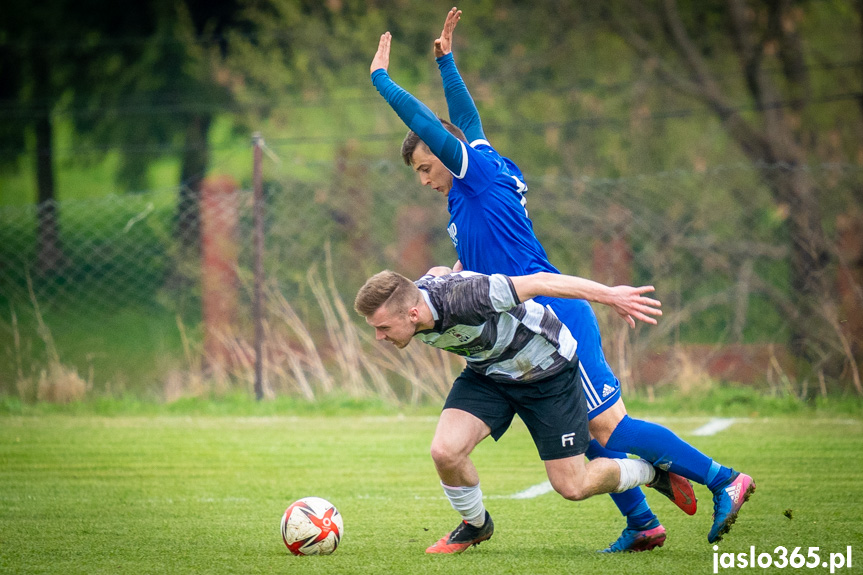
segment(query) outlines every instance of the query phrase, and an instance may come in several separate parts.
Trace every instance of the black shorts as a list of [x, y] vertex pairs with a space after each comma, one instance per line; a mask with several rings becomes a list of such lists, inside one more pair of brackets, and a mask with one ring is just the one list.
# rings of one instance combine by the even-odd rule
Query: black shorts
[[577, 359], [563, 372], [555, 376], [541, 380], [522, 384], [499, 383], [466, 367], [456, 379], [444, 405], [444, 409], [453, 408], [468, 412], [481, 420], [490, 427], [492, 437], [497, 441], [509, 427], [515, 414], [518, 414], [529, 430], [542, 460], [550, 460], [581, 455], [586, 452], [590, 439], [588, 428], [587, 406], [579, 375]]

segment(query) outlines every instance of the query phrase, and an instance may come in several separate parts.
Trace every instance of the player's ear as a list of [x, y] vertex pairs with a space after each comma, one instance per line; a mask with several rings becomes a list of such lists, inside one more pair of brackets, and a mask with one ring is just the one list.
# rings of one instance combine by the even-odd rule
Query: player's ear
[[417, 306], [413, 306], [408, 309], [408, 314], [409, 318], [412, 323], [418, 323], [419, 319], [419, 309]]

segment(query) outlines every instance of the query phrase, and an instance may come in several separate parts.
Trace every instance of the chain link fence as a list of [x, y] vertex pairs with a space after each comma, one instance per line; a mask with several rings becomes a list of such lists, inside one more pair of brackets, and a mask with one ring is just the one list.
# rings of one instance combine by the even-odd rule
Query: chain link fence
[[[683, 388], [717, 380], [753, 382], [797, 395], [853, 390], [858, 326], [838, 311], [834, 346], [821, 348], [821, 360], [803, 365], [787, 347], [793, 328], [784, 310], [791, 295], [789, 280], [788, 207], [775, 202], [764, 177], [775, 171], [805, 170], [822, 200], [824, 222], [837, 256], [837, 302], [849, 293], [851, 305], [860, 301], [860, 274], [841, 274], [843, 246], [859, 234], [863, 168], [847, 164], [800, 168], [740, 165], [698, 171], [681, 171], [614, 179], [567, 178], [556, 175], [528, 176], [528, 208], [538, 236], [560, 271], [606, 282], [655, 285], [665, 313], [658, 326], [632, 330], [597, 307], [608, 357], [625, 387], [677, 385]], [[251, 389], [255, 360], [253, 304], [253, 195], [249, 182], [178, 214], [178, 189], [34, 206], [0, 208], [0, 393], [29, 399], [72, 399], [85, 395], [134, 393], [168, 399], [236, 388]], [[294, 394], [310, 398], [335, 391], [410, 403], [442, 398], [461, 366], [459, 359], [416, 344], [399, 353], [376, 343], [352, 309], [353, 296], [366, 277], [387, 267], [415, 277], [434, 264], [452, 264], [456, 258], [446, 231], [448, 217], [442, 196], [417, 184], [410, 169], [399, 163], [366, 160], [345, 152], [337, 162], [305, 163], [301, 169], [268, 161], [264, 166], [263, 365], [265, 395]], [[202, 230], [201, 244], [182, 245], [189, 228]]]

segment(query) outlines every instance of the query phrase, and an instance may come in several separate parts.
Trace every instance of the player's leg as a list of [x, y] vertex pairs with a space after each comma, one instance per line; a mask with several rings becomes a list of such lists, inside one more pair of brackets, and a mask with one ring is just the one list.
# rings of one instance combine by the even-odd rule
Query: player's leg
[[[751, 478], [714, 462], [662, 426], [628, 418], [620, 396], [619, 383], [608, 365], [601, 347], [601, 339], [595, 316], [587, 304], [582, 306], [566, 303], [580, 300], [558, 300], [550, 299], [545, 302], [552, 307], [579, 342], [579, 350], [584, 388], [591, 420], [591, 434], [606, 448], [613, 452], [632, 453], [684, 477], [707, 485], [714, 494], [714, 524], [707, 539], [712, 542], [717, 541], [733, 522], [742, 503], [746, 501], [754, 488]], [[684, 496], [672, 500], [688, 513], [694, 513], [694, 506], [688, 506]], [[608, 550], [613, 550], [626, 544], [629, 527]], [[667, 497], [673, 494], [663, 492]]]
[[462, 522], [451, 532], [426, 549], [426, 553], [460, 553], [470, 547], [490, 538], [493, 532], [493, 521], [484, 506], [478, 473], [469, 456], [475, 446], [490, 434], [490, 428], [482, 420], [460, 409], [446, 408], [442, 412], [435, 435], [432, 442], [431, 454], [445, 494], [452, 506], [462, 516]]
[[653, 481], [658, 477], [668, 477], [668, 473], [653, 466], [644, 460], [599, 458], [585, 463], [584, 456], [590, 441], [588, 429], [587, 406], [577, 361], [566, 370], [556, 376], [524, 385], [507, 385], [500, 388], [528, 428], [541, 458], [545, 463], [550, 482], [558, 493], [570, 500], [581, 500], [600, 493], [622, 492], [639, 485]]
[[[707, 539], [712, 543], [721, 539], [735, 521], [740, 508], [756, 488], [751, 478], [719, 463], [708, 457], [663, 426], [624, 415], [619, 418], [620, 412], [609, 410], [607, 414], [602, 414], [593, 420], [605, 431], [596, 435], [598, 441], [610, 449], [635, 454], [658, 466], [696, 482], [706, 485], [713, 493], [714, 511], [714, 522]], [[607, 434], [607, 429], [613, 425], [613, 431]], [[678, 504], [685, 510], [687, 506]]]
[[[614, 406], [620, 397], [620, 384], [607, 362], [602, 349], [601, 337], [594, 312], [588, 303], [578, 300], [563, 300], [547, 298], [536, 298], [546, 305], [550, 305], [570, 330], [579, 343], [578, 350], [583, 387], [588, 404], [588, 416], [591, 420], [604, 411]], [[621, 493], [612, 493], [611, 498], [628, 523], [618, 539], [602, 552], [635, 551], [645, 551], [661, 546], [665, 540], [665, 529], [651, 509], [641, 488], [637, 487]], [[619, 459], [626, 459], [628, 454], [609, 449], [593, 439], [585, 455], [591, 460], [601, 457]]]
[[474, 415], [460, 409], [446, 408], [441, 413], [431, 447], [431, 454], [434, 464], [442, 483], [454, 487], [467, 487], [479, 485], [479, 474], [469, 456], [473, 450], [491, 431], [488, 425]]
[[612, 459], [600, 458], [585, 462], [585, 458], [581, 455], [544, 461], [549, 481], [557, 492], [568, 500], [579, 501], [600, 494], [622, 492], [654, 480], [657, 470], [646, 461], [633, 459]]
[[[666, 539], [666, 530], [651, 509], [641, 488], [637, 487], [620, 493], [611, 493], [610, 496], [628, 523], [616, 540], [610, 543], [608, 547], [602, 550], [603, 553], [648, 551], [663, 545]], [[613, 451], [601, 445], [596, 439], [592, 439], [586, 455], [591, 460], [601, 457], [613, 459], [625, 459], [629, 456], [625, 453]], [[607, 416], [594, 423], [597, 414], [590, 414], [595, 416], [591, 420], [591, 433], [598, 432], [597, 425], [612, 418]], [[615, 410], [617, 401], [608, 410]]]
[[458, 553], [491, 537], [495, 529], [492, 520], [484, 505], [477, 471], [469, 455], [477, 444], [490, 435], [497, 440], [510, 425], [514, 412], [505, 400], [498, 395], [494, 384], [466, 368], [453, 385], [442, 412], [431, 446], [431, 454], [445, 494], [452, 506], [462, 516], [462, 522], [453, 530], [427, 549], [426, 553]]
[[[611, 493], [610, 496], [621, 513], [627, 519], [627, 528], [636, 532], [655, 530], [650, 535], [657, 546], [662, 544], [658, 539], [658, 535], [661, 531], [663, 542], [665, 530], [661, 526], [656, 516], [649, 506], [642, 490], [637, 487], [622, 493]], [[590, 461], [601, 457], [611, 459], [625, 459], [629, 456], [624, 453], [610, 450], [604, 447], [596, 440], [592, 439], [585, 455]]]

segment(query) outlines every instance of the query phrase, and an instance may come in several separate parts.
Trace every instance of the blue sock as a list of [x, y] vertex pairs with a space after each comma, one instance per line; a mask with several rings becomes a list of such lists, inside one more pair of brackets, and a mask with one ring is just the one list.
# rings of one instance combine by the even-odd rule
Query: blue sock
[[718, 464], [678, 437], [670, 430], [662, 426], [641, 420], [632, 419], [627, 414], [620, 422], [607, 442], [606, 447], [613, 450], [635, 454], [652, 463], [693, 481], [706, 485], [712, 490], [726, 482], [731, 476], [733, 470]]
[[707, 478], [707, 485], [710, 490], [714, 492], [723, 487], [730, 482], [733, 473], [732, 469], [720, 465], [714, 461], [711, 465]]
[[[627, 528], [642, 530], [651, 528], [659, 525], [658, 520], [650, 508], [641, 489], [637, 487], [621, 493], [610, 493], [611, 498], [627, 521]], [[620, 459], [627, 458], [627, 454], [610, 450], [600, 445], [597, 441], [592, 439], [585, 455], [591, 460], [601, 457]], [[657, 525], [649, 525], [655, 521]]]

